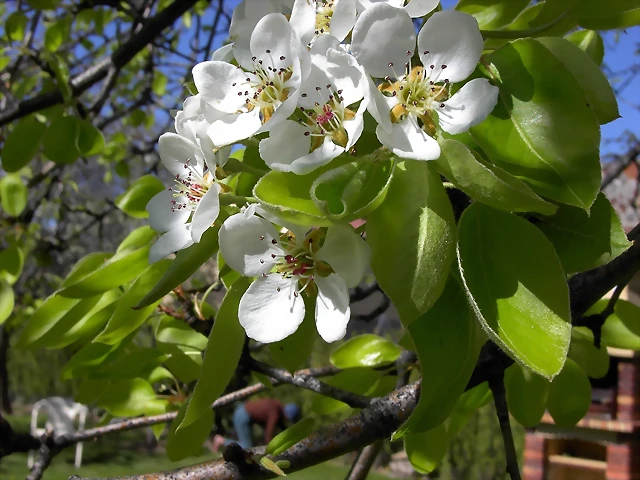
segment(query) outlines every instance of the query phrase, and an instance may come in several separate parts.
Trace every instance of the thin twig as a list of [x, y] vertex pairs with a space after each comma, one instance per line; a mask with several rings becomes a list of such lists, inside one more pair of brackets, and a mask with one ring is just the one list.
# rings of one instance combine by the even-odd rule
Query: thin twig
[[361, 451], [355, 461], [349, 474], [347, 475], [346, 480], [365, 480], [367, 477], [382, 447], [382, 441], [379, 441], [366, 447]]
[[504, 385], [504, 375], [502, 374], [489, 380], [489, 385], [493, 395], [497, 415], [500, 427], [504, 445], [506, 460], [506, 471], [512, 480], [521, 480], [521, 478], [513, 436], [510, 424], [510, 420], [506, 397], [506, 393]]

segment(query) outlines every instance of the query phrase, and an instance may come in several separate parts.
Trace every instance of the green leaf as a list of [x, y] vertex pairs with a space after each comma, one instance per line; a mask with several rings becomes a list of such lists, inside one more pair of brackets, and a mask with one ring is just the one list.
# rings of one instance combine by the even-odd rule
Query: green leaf
[[146, 210], [146, 206], [151, 199], [157, 194], [165, 189], [164, 185], [159, 179], [152, 175], [144, 175], [138, 179], [122, 194], [116, 197], [115, 206], [130, 216], [137, 218], [148, 218], [148, 213]]
[[593, 30], [578, 30], [564, 37], [565, 38], [585, 52], [597, 65], [601, 65], [604, 57], [605, 51], [603, 39], [599, 33]]
[[76, 161], [80, 154], [76, 146], [76, 142], [78, 123], [77, 118], [72, 116], [57, 116], [47, 128], [43, 136], [43, 149], [45, 156], [57, 164], [64, 165], [70, 164]]
[[0, 179], [0, 201], [3, 209], [9, 217], [17, 217], [23, 212], [26, 207], [28, 198], [28, 191], [20, 176], [16, 174], [9, 174]]
[[578, 333], [573, 336], [568, 356], [578, 364], [590, 378], [602, 378], [608, 373], [610, 365], [610, 358], [606, 348], [602, 345], [599, 349], [595, 347], [592, 341], [583, 337]]
[[120, 243], [115, 254], [123, 252], [136, 250], [147, 246], [155, 239], [156, 233], [148, 226], [143, 226], [135, 229]]
[[459, 223], [459, 242], [458, 251], [460, 266], [469, 298], [486, 332], [492, 340], [520, 363], [548, 378], [553, 378], [562, 369], [570, 343], [571, 329], [568, 288], [560, 262], [551, 244], [538, 229], [522, 218], [492, 209], [479, 203], [475, 203], [465, 210]]
[[9, 39], [15, 41], [21, 41], [24, 37], [26, 27], [28, 20], [25, 14], [20, 11], [16, 11], [7, 17], [5, 24], [5, 31]]
[[548, 215], [555, 213], [557, 207], [545, 201], [536, 194], [522, 181], [501, 169], [486, 163], [475, 152], [471, 151], [463, 144], [455, 140], [440, 140], [441, 155], [437, 161], [437, 165], [442, 174], [457, 187], [475, 200], [480, 201], [495, 208], [508, 211], [529, 212], [537, 212]]
[[434, 306], [409, 326], [411, 338], [416, 347], [422, 376], [429, 381], [423, 381], [417, 407], [402, 427], [393, 435], [393, 439], [399, 438], [406, 433], [418, 433], [431, 430], [446, 420], [466, 386], [475, 366], [483, 342], [478, 334], [475, 316], [466, 299], [464, 290], [457, 275], [451, 273], [444, 291]]
[[64, 367], [61, 374], [62, 379], [67, 380], [77, 378], [85, 378], [92, 375], [95, 370], [118, 357], [119, 353], [126, 348], [133, 338], [134, 334], [131, 334], [121, 342], [113, 345], [107, 345], [102, 343], [94, 342], [89, 343], [83, 346], [79, 351], [74, 354]]
[[3, 280], [12, 286], [16, 282], [22, 273], [24, 262], [24, 255], [21, 249], [14, 245], [12, 245], [0, 252], [0, 280]]
[[12, 288], [10, 284], [4, 280], [0, 278], [0, 326], [9, 318], [13, 311], [14, 305], [14, 293]]
[[590, 212], [586, 212], [578, 208], [562, 205], [556, 214], [550, 217], [545, 217], [537, 225], [554, 246], [562, 264], [564, 271], [568, 274], [591, 269], [607, 263], [620, 255], [631, 246], [621, 225], [619, 218], [609, 201], [604, 194], [600, 193], [591, 208]]
[[207, 345], [207, 337], [196, 331], [183, 321], [164, 315], [159, 320], [156, 326], [155, 331], [156, 340], [168, 344], [182, 345], [195, 348], [203, 352]]
[[133, 280], [148, 268], [148, 256], [149, 248], [145, 247], [132, 251], [123, 251], [115, 255], [105, 262], [91, 273], [75, 283], [66, 285], [57, 293], [61, 296], [72, 298], [83, 298], [95, 295], [112, 289], [127, 283]]
[[107, 252], [93, 252], [78, 260], [69, 273], [61, 285], [62, 288], [72, 285], [83, 279], [100, 267], [113, 256], [113, 253]]
[[166, 87], [168, 82], [168, 78], [161, 72], [155, 69], [152, 84], [152, 89], [155, 94], [160, 97], [164, 96], [166, 92]]
[[569, 41], [559, 37], [543, 37], [536, 40], [541, 43], [556, 57], [573, 76], [580, 86], [597, 117], [600, 124], [606, 124], [620, 117], [615, 94], [608, 80], [597, 64], [581, 49]]
[[582, 0], [572, 13], [577, 20], [580, 26], [587, 29], [599, 30], [616, 29], [622, 29], [640, 25], [640, 7], [637, 2], [630, 0], [608, 0], [605, 6], [600, 0]]
[[591, 404], [591, 385], [585, 372], [571, 359], [567, 359], [563, 369], [557, 377], [552, 381], [550, 386], [547, 404], [547, 408], [555, 423], [560, 426], [572, 426], [582, 419], [587, 412]]
[[35, 311], [28, 320], [16, 344], [17, 348], [24, 348], [29, 346], [46, 334], [62, 317], [80, 301], [76, 299], [65, 298], [54, 294], [46, 299]]
[[465, 392], [460, 396], [449, 417], [448, 422], [448, 433], [452, 439], [469, 421], [478, 409], [490, 402], [492, 398], [492, 394], [488, 386], [488, 382], [485, 382]]
[[176, 461], [181, 460], [190, 456], [200, 456], [203, 452], [203, 443], [211, 431], [214, 419], [214, 414], [211, 408], [202, 412], [198, 422], [193, 423], [177, 431], [177, 427], [182, 424], [189, 402], [185, 401], [181, 406], [177, 416], [172, 423], [169, 432], [166, 449], [168, 457], [172, 461]]
[[[218, 227], [211, 227], [206, 231], [199, 242], [184, 250], [179, 251], [169, 268], [158, 282], [140, 302], [135, 308], [140, 308], [154, 303], [185, 281], [203, 264], [210, 258], [215, 255], [218, 249]], [[219, 219], [220, 225], [223, 219]]]
[[47, 51], [51, 52], [55, 52], [69, 39], [71, 26], [71, 17], [67, 16], [60, 19], [48, 26], [44, 35], [44, 46]]
[[495, 30], [508, 25], [524, 10], [530, 2], [526, 0], [461, 0], [456, 5], [455, 9], [474, 16], [482, 30]]
[[332, 221], [352, 221], [363, 217], [379, 206], [385, 200], [396, 164], [385, 155], [380, 158], [370, 155], [328, 171], [320, 175], [313, 183], [311, 189], [311, 196], [319, 209]]
[[533, 190], [540, 195], [588, 210], [599, 190], [601, 176], [599, 158], [600, 133], [597, 119], [578, 83], [573, 76], [550, 51], [534, 39], [525, 39], [512, 42], [487, 56], [486, 61], [492, 63], [492, 68], [500, 81], [500, 92], [498, 104], [486, 121], [471, 129], [474, 138], [493, 163], [530, 184]]
[[262, 456], [259, 461], [260, 465], [264, 468], [274, 473], [279, 476], [287, 476], [282, 470], [278, 464], [266, 456]]
[[61, 0], [27, 0], [27, 2], [31, 7], [35, 9], [42, 10], [54, 9], [59, 6]]
[[269, 350], [272, 357], [278, 365], [283, 367], [292, 373], [308, 361], [311, 356], [316, 337], [315, 314], [315, 300], [303, 295], [303, 299], [305, 304], [305, 316], [303, 322], [293, 334], [280, 341], [268, 344]]
[[509, 411], [514, 418], [522, 425], [527, 428], [534, 428], [541, 420], [546, 408], [550, 382], [526, 369], [516, 364], [508, 368], [505, 377], [505, 387]]
[[151, 385], [147, 381], [140, 378], [131, 378], [112, 382], [106, 390], [100, 395], [96, 401], [99, 407], [103, 408], [114, 417], [129, 417], [136, 416], [141, 414], [152, 415], [163, 413], [166, 409], [166, 401], [159, 400]]
[[[244, 344], [245, 332], [238, 320], [238, 308], [240, 300], [250, 283], [250, 279], [246, 278], [236, 281], [225, 296], [215, 320], [209, 339], [198, 380], [186, 411], [184, 418], [176, 430], [176, 436], [181, 436], [183, 431], [188, 432], [187, 427], [200, 421], [203, 415], [207, 415], [211, 410], [211, 405], [223, 392], [235, 372], [242, 353]], [[203, 443], [206, 437], [201, 437], [199, 442]]]
[[172, 374], [182, 382], [186, 384], [190, 383], [198, 378], [202, 361], [202, 351], [198, 349], [159, 342], [157, 348], [170, 356], [164, 364], [170, 370]]
[[[66, 102], [69, 102], [73, 98], [70, 82], [70, 76], [69, 69], [63, 58], [60, 55], [48, 53], [45, 57], [50, 68], [54, 73], [56, 84]], [[74, 137], [71, 141], [74, 146], [75, 144], [75, 128], [74, 130]], [[70, 162], [58, 162], [61, 163], [72, 163]]]
[[393, 363], [400, 355], [402, 350], [398, 345], [388, 340], [372, 334], [364, 334], [351, 338], [337, 347], [330, 355], [330, 362], [335, 366], [342, 369], [357, 367], [374, 367], [386, 365]]
[[92, 122], [88, 120], [80, 119], [77, 125], [76, 139], [75, 144], [78, 151], [82, 156], [87, 157], [102, 153], [105, 147], [105, 140], [104, 136], [100, 130], [94, 126]]
[[162, 260], [150, 266], [140, 277], [139, 277], [122, 297], [119, 301], [115, 310], [104, 330], [94, 341], [106, 344], [114, 344], [119, 342], [131, 333], [138, 329], [155, 309], [156, 303], [150, 305], [144, 308], [136, 310], [132, 309], [149, 290], [154, 284], [157, 278], [165, 272], [170, 264], [170, 260]]
[[36, 117], [32, 115], [24, 118], [16, 123], [5, 140], [2, 150], [2, 168], [7, 172], [11, 173], [16, 172], [28, 164], [38, 151], [40, 147], [41, 139], [46, 128], [45, 124], [38, 121]]
[[[604, 346], [634, 350], [640, 350], [640, 308], [632, 303], [622, 299], [618, 299], [615, 304], [614, 313], [607, 318], [602, 328], [601, 337], [601, 342]], [[604, 310], [609, 300], [607, 299], [602, 299], [592, 306], [585, 315], [591, 315], [600, 313]], [[587, 327], [574, 327], [574, 332], [580, 336], [593, 342], [593, 334]]]
[[[351, 368], [341, 371], [324, 382], [330, 385], [349, 392], [364, 395], [370, 395], [376, 393], [378, 384], [383, 374], [370, 368], [358, 367], [360, 368]], [[336, 399], [318, 394], [314, 396], [311, 407], [311, 411], [318, 415], [327, 415], [350, 409], [349, 405]]]
[[366, 227], [367, 239], [372, 251], [372, 267], [380, 286], [393, 302], [405, 327], [432, 306], [444, 288], [449, 268], [455, 255], [455, 223], [451, 206], [438, 174], [427, 162], [406, 161], [397, 166], [386, 200], [368, 216]]
[[[92, 374], [92, 378], [108, 379], [117, 380], [134, 378], [138, 377], [145, 378], [149, 376], [153, 370], [160, 366], [168, 357], [168, 355], [155, 348], [138, 347], [134, 345], [129, 345], [128, 350], [113, 361], [106, 364]], [[172, 375], [167, 371], [170, 379]]]
[[410, 463], [417, 472], [423, 474], [427, 474], [435, 470], [442, 461], [448, 451], [449, 445], [449, 436], [445, 424], [440, 425], [428, 431], [416, 434], [412, 434], [404, 436], [404, 448]]
[[310, 417], [302, 419], [295, 424], [274, 437], [268, 444], [266, 448], [266, 454], [277, 456], [284, 452], [294, 445], [314, 432], [318, 425], [317, 419]]

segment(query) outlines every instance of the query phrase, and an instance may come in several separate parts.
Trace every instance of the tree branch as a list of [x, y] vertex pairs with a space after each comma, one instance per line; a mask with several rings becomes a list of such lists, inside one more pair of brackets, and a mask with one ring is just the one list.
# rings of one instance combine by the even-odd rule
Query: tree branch
[[345, 480], [365, 480], [367, 477], [382, 447], [382, 440], [375, 443], [370, 445], [369, 445], [362, 450], [357, 457], [350, 472]]
[[513, 436], [510, 424], [510, 420], [504, 383], [504, 371], [500, 375], [493, 378], [489, 381], [489, 386], [492, 392], [497, 415], [500, 426], [505, 451], [506, 463], [506, 471], [512, 480], [521, 480], [520, 470], [519, 469]]

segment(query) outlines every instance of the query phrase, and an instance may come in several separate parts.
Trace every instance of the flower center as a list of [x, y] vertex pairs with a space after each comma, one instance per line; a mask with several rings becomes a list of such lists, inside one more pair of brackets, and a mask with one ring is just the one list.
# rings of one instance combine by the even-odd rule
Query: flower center
[[[426, 132], [431, 134], [435, 133], [435, 125], [431, 114], [437, 107], [444, 108], [444, 102], [450, 98], [450, 83], [448, 79], [437, 82], [430, 80], [431, 73], [437, 66], [431, 65], [427, 68], [421, 66], [411, 67], [409, 62], [405, 66], [405, 75], [394, 74], [396, 80], [392, 82], [392, 76], [387, 76], [384, 81], [378, 88], [385, 96], [397, 98], [398, 103], [391, 110], [390, 114], [392, 123], [400, 123], [410, 114], [415, 115], [420, 121], [422, 127]], [[442, 65], [437, 68], [444, 70], [448, 66]], [[388, 65], [393, 70], [393, 63]]]
[[187, 209], [194, 210], [197, 206], [204, 195], [209, 189], [214, 182], [215, 178], [213, 174], [210, 170], [206, 170], [202, 175], [197, 168], [190, 164], [189, 158], [184, 164], [185, 174], [183, 175], [177, 174], [174, 180], [176, 186], [169, 188], [175, 198], [181, 197], [185, 201], [172, 200], [172, 211], [178, 211]]
[[[275, 67], [275, 61], [270, 50], [266, 50], [268, 57], [267, 61], [253, 57], [254, 70], [248, 72], [247, 78], [240, 85], [232, 84], [235, 87], [245, 88], [242, 90], [238, 91], [238, 96], [244, 96], [247, 111], [251, 111], [256, 108], [259, 109], [262, 123], [266, 123], [272, 116], [275, 110], [288, 98], [290, 91], [287, 84], [292, 75], [293, 70], [293, 66], [289, 65], [285, 67]], [[286, 56], [278, 56], [280, 63], [286, 60]]]
[[[311, 127], [303, 135], [312, 137], [311, 152], [318, 148], [323, 144], [325, 137], [329, 137], [334, 143], [345, 148], [348, 142], [348, 135], [343, 123], [354, 118], [355, 113], [344, 105], [344, 99], [341, 95], [343, 90], [336, 90], [332, 89], [332, 85], [328, 84], [326, 88], [329, 92], [329, 96], [325, 103], [322, 93], [323, 88], [317, 86], [315, 89], [319, 101], [314, 102], [314, 107], [306, 109], [303, 107], [298, 107], [303, 116], [300, 121], [304, 126]], [[306, 98], [309, 95], [303, 92], [302, 97]]]
[[330, 26], [336, 2], [331, 0], [318, 0], [316, 10], [315, 34], [320, 35], [326, 33], [330, 33]]

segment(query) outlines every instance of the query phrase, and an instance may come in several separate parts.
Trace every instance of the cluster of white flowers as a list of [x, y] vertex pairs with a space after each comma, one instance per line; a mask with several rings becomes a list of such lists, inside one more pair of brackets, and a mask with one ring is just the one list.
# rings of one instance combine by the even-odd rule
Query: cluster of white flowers
[[[439, 5], [437, 0], [244, 0], [235, 9], [230, 28], [231, 42], [192, 69], [197, 95], [188, 98], [175, 118], [175, 131], [160, 136], [159, 151], [163, 164], [175, 177], [175, 185], [153, 198], [148, 205], [151, 226], [163, 234], [151, 249], [151, 262], [196, 243], [220, 214], [219, 194], [229, 188], [222, 180], [231, 146], [262, 133], [258, 153], [270, 169], [301, 175], [307, 174], [351, 150], [363, 133], [366, 110], [377, 123], [376, 134], [381, 144], [403, 159], [434, 160], [441, 154], [436, 138], [441, 131], [456, 135], [483, 121], [497, 103], [498, 89], [483, 78], [475, 78], [456, 90], [456, 84], [471, 76], [480, 59], [484, 43], [475, 18], [453, 10], [432, 13], [417, 34], [418, 57], [414, 57], [417, 37], [413, 19], [429, 14]], [[299, 294], [305, 291], [315, 297], [317, 330], [327, 342], [343, 337], [349, 317], [349, 288], [359, 284], [368, 264], [369, 248], [349, 225], [310, 230], [278, 219], [254, 204], [227, 218], [219, 232], [220, 252], [228, 266], [248, 277], [257, 277], [240, 301], [239, 319], [250, 337], [263, 342], [279, 341], [295, 331], [304, 318], [305, 305]]]

